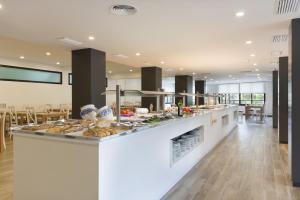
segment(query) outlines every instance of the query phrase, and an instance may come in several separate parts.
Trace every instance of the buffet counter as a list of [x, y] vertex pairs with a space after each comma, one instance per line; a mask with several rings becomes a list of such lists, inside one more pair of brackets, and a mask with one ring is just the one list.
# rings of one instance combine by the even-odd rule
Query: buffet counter
[[42, 132], [32, 132], [14, 129], [14, 200], [64, 200], [68, 199], [77, 200], [87, 199], [92, 200], [159, 200], [194, 166], [225, 137], [237, 126], [237, 106], [229, 106], [206, 110], [195, 114], [138, 127], [105, 137], [84, 137], [81, 133], [61, 135], [49, 134]]

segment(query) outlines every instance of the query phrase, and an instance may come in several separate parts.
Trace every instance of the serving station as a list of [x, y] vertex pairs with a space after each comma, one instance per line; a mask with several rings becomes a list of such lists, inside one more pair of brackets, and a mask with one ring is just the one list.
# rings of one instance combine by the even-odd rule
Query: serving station
[[237, 115], [237, 106], [216, 105], [208, 107], [203, 106], [190, 113], [186, 113], [181, 117], [163, 113], [151, 113], [132, 116], [136, 120], [128, 121], [128, 117], [119, 119], [122, 125], [112, 126], [115, 122], [107, 120], [63, 120], [40, 125], [20, 127], [14, 130], [14, 200], [22, 200], [42, 199], [47, 200], [64, 200], [68, 199], [77, 200], [87, 199], [92, 200], [157, 200], [163, 198], [181, 178], [224, 138], [236, 127]]

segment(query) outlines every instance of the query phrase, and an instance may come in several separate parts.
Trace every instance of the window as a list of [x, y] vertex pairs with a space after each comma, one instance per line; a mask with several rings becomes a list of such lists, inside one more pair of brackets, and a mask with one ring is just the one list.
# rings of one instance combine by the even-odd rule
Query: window
[[62, 72], [44, 70], [28, 68], [19, 67], [3, 65], [0, 65], [0, 80], [7, 81], [29, 82], [40, 83], [58, 84], [62, 84]]
[[72, 73], [69, 73], [68, 76], [68, 84], [71, 85], [72, 85]]
[[239, 93], [231, 93], [233, 94], [229, 94], [229, 104], [237, 104], [238, 106], [239, 102], [240, 99], [239, 98]]
[[251, 104], [251, 95], [252, 97], [251, 93], [242, 93], [241, 95], [240, 93], [241, 99], [240, 104], [243, 105], [247, 104]]
[[263, 93], [254, 93], [256, 94], [252, 94], [252, 104], [256, 105], [260, 105], [264, 104], [265, 100], [265, 94]]

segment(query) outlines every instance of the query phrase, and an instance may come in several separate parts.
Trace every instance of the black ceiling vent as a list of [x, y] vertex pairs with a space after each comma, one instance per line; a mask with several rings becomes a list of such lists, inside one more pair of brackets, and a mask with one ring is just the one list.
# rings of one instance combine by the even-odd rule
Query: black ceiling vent
[[111, 8], [111, 12], [116, 15], [123, 16], [132, 15], [136, 13], [137, 11], [137, 10], [134, 6], [128, 5], [113, 5]]

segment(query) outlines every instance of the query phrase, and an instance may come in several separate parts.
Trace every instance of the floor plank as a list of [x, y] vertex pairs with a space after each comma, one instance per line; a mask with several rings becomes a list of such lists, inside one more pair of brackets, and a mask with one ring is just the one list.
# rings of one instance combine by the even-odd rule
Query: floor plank
[[211, 152], [186, 176], [180, 181], [164, 199], [169, 200], [249, 200], [300, 200], [300, 189], [292, 187], [288, 170], [288, 153], [287, 145], [282, 145], [278, 143], [278, 139], [277, 130], [272, 128], [270, 123], [263, 124], [247, 123], [243, 122], [239, 127]]

